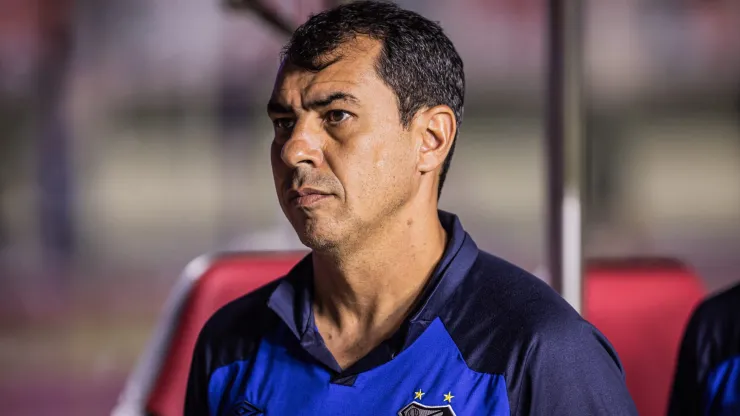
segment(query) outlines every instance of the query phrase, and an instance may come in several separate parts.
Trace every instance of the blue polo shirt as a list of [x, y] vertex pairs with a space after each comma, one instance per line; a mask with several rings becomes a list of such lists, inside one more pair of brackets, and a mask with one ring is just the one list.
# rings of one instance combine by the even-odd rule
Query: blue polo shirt
[[716, 416], [740, 415], [740, 284], [702, 302], [693, 313], [685, 333], [680, 352], [669, 409], [669, 416], [697, 415]]
[[313, 275], [311, 254], [294, 267], [286, 277], [235, 301], [218, 311], [202, 329], [194, 354], [188, 386], [185, 415], [258, 415], [387, 416], [467, 415], [637, 415], [634, 405], [627, 391], [618, 357], [604, 336], [582, 318], [549, 286], [521, 269], [479, 249], [454, 215], [440, 211], [440, 219], [448, 234], [447, 247], [421, 297], [421, 301], [396, 333], [352, 366], [342, 369], [324, 344], [314, 322], [312, 310], [312, 289]]

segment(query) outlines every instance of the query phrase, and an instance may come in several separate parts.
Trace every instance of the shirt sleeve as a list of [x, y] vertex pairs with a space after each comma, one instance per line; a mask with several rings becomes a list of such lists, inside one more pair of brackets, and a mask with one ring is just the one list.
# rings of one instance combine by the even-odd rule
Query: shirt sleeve
[[588, 323], [582, 320], [566, 322], [560, 325], [553, 325], [544, 331], [540, 331], [530, 345], [523, 368], [524, 374], [521, 382], [525, 384], [513, 414], [523, 416], [535, 415], [562, 416], [610, 415], [617, 416], [638, 415], [634, 403], [628, 392], [620, 362], [615, 352], [604, 336]]

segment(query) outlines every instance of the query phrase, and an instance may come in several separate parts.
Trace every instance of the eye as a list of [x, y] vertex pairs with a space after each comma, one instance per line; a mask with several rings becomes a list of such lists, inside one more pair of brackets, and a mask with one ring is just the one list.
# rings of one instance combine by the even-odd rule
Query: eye
[[351, 116], [348, 112], [341, 110], [330, 110], [325, 115], [325, 120], [330, 124], [336, 125], [341, 123], [346, 120]]
[[273, 119], [273, 124], [276, 129], [281, 130], [291, 130], [294, 126], [296, 121], [290, 118], [279, 118], [274, 120]]

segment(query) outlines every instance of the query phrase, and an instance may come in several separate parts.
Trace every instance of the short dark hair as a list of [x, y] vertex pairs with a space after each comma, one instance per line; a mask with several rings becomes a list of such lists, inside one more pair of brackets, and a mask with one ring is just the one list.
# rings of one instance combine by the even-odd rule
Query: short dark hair
[[[317, 72], [331, 63], [325, 57], [358, 36], [366, 36], [381, 42], [382, 46], [376, 65], [378, 76], [396, 93], [402, 125], [408, 128], [413, 117], [420, 109], [441, 105], [449, 106], [454, 112], [458, 129], [462, 122], [465, 86], [463, 63], [453, 44], [443, 31], [439, 24], [431, 21], [414, 12], [403, 9], [392, 3], [379, 1], [357, 1], [341, 5], [312, 16], [295, 31], [281, 54], [281, 59], [301, 68]], [[439, 195], [447, 175], [457, 139], [457, 133], [441, 169], [438, 191]]]

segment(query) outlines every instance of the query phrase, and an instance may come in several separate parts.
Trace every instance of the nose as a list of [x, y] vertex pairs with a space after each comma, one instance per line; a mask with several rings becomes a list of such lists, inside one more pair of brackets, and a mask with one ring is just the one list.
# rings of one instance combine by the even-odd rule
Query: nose
[[316, 168], [324, 162], [322, 148], [321, 133], [315, 130], [305, 121], [298, 121], [294, 127], [290, 137], [284, 145], [281, 152], [281, 158], [286, 165], [292, 168], [296, 168], [302, 165], [309, 164]]

